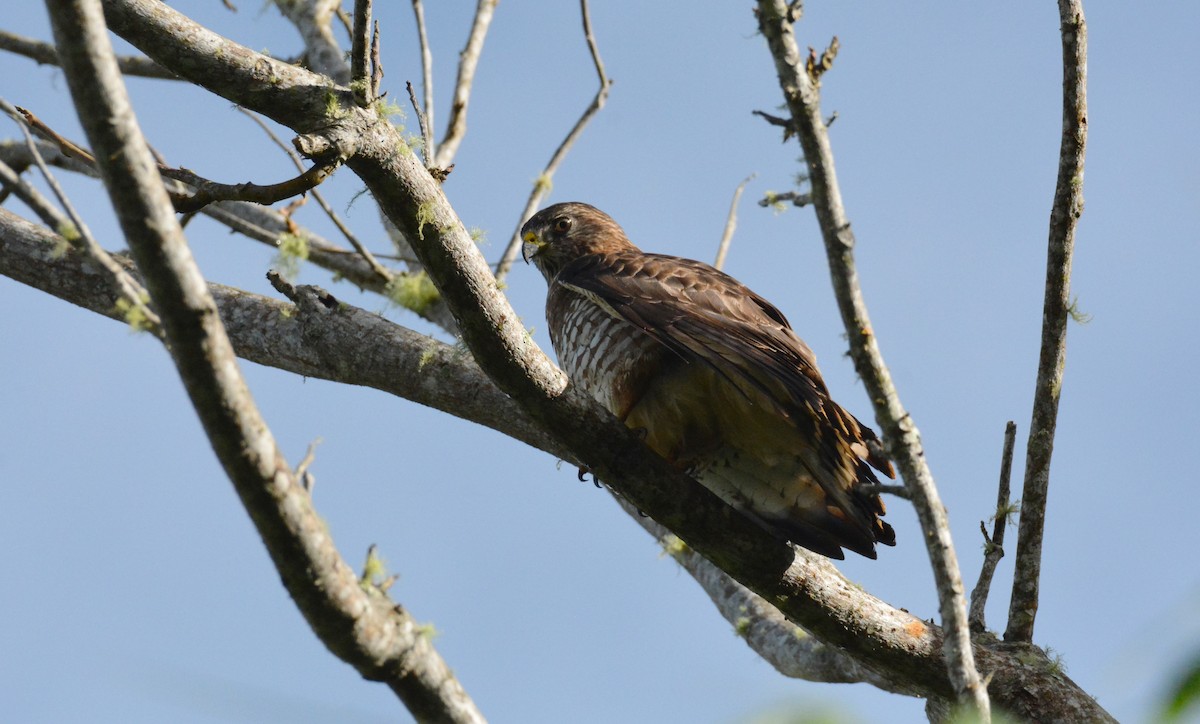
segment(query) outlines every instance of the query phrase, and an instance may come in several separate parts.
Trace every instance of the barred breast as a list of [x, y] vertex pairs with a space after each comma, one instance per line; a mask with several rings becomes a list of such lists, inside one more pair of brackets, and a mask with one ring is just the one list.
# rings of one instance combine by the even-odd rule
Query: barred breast
[[644, 393], [647, 384], [658, 370], [665, 351], [662, 346], [635, 326], [614, 315], [591, 299], [573, 291], [553, 286], [547, 307], [550, 336], [560, 364], [573, 384], [584, 390], [623, 421]]

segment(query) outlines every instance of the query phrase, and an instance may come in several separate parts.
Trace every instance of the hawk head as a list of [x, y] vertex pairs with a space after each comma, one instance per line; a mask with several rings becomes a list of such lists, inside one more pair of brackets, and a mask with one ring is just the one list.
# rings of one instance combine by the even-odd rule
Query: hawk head
[[587, 204], [576, 202], [554, 204], [542, 210], [529, 219], [522, 228], [523, 256], [526, 262], [532, 260], [548, 281], [552, 280], [564, 266], [579, 257], [634, 248], [622, 229], [613, 219], [603, 212]]

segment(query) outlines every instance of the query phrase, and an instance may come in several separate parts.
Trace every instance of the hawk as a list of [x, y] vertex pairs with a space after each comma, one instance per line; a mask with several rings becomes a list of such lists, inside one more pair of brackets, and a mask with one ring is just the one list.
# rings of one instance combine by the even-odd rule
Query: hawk
[[553, 347], [572, 384], [591, 395], [632, 429], [643, 430], [649, 447], [777, 537], [833, 558], [843, 559], [842, 547], [875, 559], [875, 543], [895, 545], [894, 529], [880, 519], [886, 510], [879, 496], [865, 487], [879, 482], [871, 468], [895, 477], [872, 431], [831, 399], [811, 351], [776, 307], [730, 276], [706, 264], [691, 259], [642, 252], [612, 218], [590, 205], [572, 202], [553, 205], [534, 215], [522, 228], [525, 259], [532, 259], [549, 283], [546, 312]]

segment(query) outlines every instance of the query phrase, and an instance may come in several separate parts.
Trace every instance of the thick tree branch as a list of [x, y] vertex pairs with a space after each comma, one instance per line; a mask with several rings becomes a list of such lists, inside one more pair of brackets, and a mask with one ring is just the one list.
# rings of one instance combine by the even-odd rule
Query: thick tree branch
[[1070, 274], [1077, 222], [1083, 211], [1083, 179], [1087, 134], [1087, 31], [1081, 0], [1059, 0], [1063, 61], [1063, 122], [1057, 183], [1050, 219], [1042, 337], [1033, 409], [1026, 454], [1026, 465], [1021, 503], [1013, 587], [1005, 641], [1031, 642], [1038, 605], [1043, 535], [1050, 468], [1065, 359], [1066, 331], [1070, 308]]
[[780, 0], [758, 0], [758, 23], [774, 59], [783, 93], [806, 159], [816, 214], [826, 248], [834, 289], [856, 367], [870, 395], [889, 453], [900, 469], [918, 515], [937, 586], [942, 621], [947, 630], [943, 643], [946, 665], [958, 699], [975, 710], [983, 721], [989, 720], [989, 696], [975, 664], [968, 625], [964, 589], [945, 509], [940, 501], [914, 421], [902, 405], [874, 335], [858, 278], [853, 254], [854, 238], [842, 203], [829, 140], [819, 106], [818, 73], [805, 65], [792, 29], [799, 9]]
[[54, 34], [79, 117], [93, 148], [120, 223], [161, 316], [170, 351], [212, 445], [254, 521], [290, 593], [322, 642], [368, 678], [387, 682], [419, 720], [482, 722], [481, 715], [415, 624], [379, 590], [361, 583], [339, 556], [305, 489], [279, 452], [242, 379], [214, 301], [188, 249], [149, 149], [137, 127], [108, 39], [99, 0], [48, 0]]
[[590, 15], [587, 0], [581, 0], [581, 14], [585, 39], [599, 80], [599, 87], [593, 99], [559, 146], [536, 181], [503, 255], [496, 268], [496, 279], [502, 279], [506, 276], [522, 246], [520, 231], [525, 222], [531, 217], [545, 196], [551, 189], [553, 176], [578, 138], [591, 120], [604, 106], [613, 82], [607, 77], [591, 27]]
[[[514, 397], [540, 425], [638, 507], [648, 512], [696, 550], [781, 610], [791, 620], [875, 669], [886, 669], [912, 687], [938, 699], [956, 696], [941, 656], [941, 629], [875, 599], [842, 579], [829, 563], [780, 543], [647, 450], [638, 437], [589, 400], [565, 391], [561, 374], [535, 346], [498, 289], [484, 261], [436, 182], [413, 154], [396, 153], [400, 139], [394, 128], [347, 102], [333, 125], [320, 107], [311, 107], [310, 80], [291, 68], [269, 92], [254, 87], [269, 81], [257, 74], [254, 53], [224, 44], [174, 11], [148, 0], [105, 0], [112, 27], [149, 56], [215, 92], [244, 98], [246, 105], [301, 129], [314, 129], [324, 119], [323, 133], [306, 138], [313, 153], [337, 145], [350, 151], [348, 166], [364, 180], [390, 219], [413, 240], [421, 259], [461, 324], [464, 341], [500, 389]], [[1036, 661], [1036, 655], [1013, 656], [1002, 650], [977, 649], [981, 667], [994, 675], [992, 687], [1008, 709], [1027, 718], [1104, 719], [1105, 713], [1069, 680]], [[349, 94], [345, 89], [325, 89], [342, 98]]]

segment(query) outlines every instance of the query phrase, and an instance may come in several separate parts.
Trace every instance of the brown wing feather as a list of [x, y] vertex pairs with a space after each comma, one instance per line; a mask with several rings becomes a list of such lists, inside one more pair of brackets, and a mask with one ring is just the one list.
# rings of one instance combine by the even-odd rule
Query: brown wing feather
[[860, 484], [877, 482], [870, 465], [893, 478], [891, 464], [874, 450], [878, 447], [874, 433], [830, 398], [811, 350], [792, 330], [784, 315], [777, 308], [731, 277], [701, 262], [631, 250], [580, 257], [563, 268], [553, 282], [589, 297], [637, 327], [685, 361], [709, 366], [755, 404], [767, 404], [802, 432], [811, 445], [804, 453], [815, 478], [836, 506], [851, 516], [846, 522], [855, 550], [869, 556], [873, 540], [894, 545], [892, 529], [874, 516], [883, 512], [882, 500], [859, 490]]

